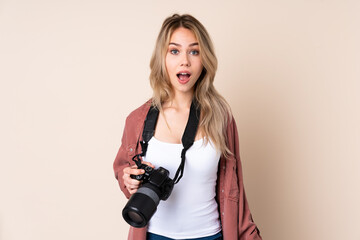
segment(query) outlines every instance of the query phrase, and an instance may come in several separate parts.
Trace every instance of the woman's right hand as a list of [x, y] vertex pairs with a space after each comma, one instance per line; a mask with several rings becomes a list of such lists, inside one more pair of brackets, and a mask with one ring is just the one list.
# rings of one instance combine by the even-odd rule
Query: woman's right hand
[[[131, 178], [130, 175], [139, 175], [144, 173], [145, 172], [143, 169], [139, 169], [138, 170], [137, 165], [132, 165], [132, 166], [124, 168], [123, 171], [123, 178], [125, 186], [129, 192], [130, 194], [134, 194], [137, 190], [138, 189], [141, 182], [141, 181], [134, 179]], [[142, 163], [147, 165], [153, 168], [155, 168], [152, 164], [148, 162], [142, 161]]]

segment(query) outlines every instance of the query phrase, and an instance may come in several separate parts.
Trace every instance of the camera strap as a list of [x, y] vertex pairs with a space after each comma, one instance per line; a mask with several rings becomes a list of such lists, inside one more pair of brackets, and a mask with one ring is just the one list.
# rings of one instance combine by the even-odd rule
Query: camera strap
[[[179, 167], [177, 170], [173, 180], [174, 184], [178, 183], [181, 178], [182, 178], [185, 164], [185, 155], [187, 150], [193, 145], [197, 131], [199, 123], [200, 115], [200, 109], [197, 103], [194, 99], [191, 104], [189, 116], [187, 124], [184, 132], [182, 137], [182, 141], [183, 149], [181, 153], [181, 162]], [[159, 110], [155, 106], [151, 106], [149, 110], [145, 119], [144, 127], [142, 135], [143, 139], [140, 143], [142, 149], [142, 153], [134, 156], [133, 160], [139, 168], [141, 165], [141, 157], [145, 156], [147, 151], [148, 143], [154, 134], [157, 121], [159, 114]]]

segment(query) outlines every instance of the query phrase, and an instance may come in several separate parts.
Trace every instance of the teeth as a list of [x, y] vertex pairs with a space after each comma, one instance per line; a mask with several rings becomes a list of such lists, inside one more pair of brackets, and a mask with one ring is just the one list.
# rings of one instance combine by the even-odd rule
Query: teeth
[[189, 75], [186, 73], [179, 73], [182, 75]]

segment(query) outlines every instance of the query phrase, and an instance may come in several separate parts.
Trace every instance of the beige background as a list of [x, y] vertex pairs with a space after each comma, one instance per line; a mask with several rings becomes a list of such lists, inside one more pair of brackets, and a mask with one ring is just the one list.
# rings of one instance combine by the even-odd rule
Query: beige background
[[206, 26], [214, 41], [219, 62], [216, 86], [232, 107], [239, 129], [246, 192], [254, 218], [265, 240], [289, 240], [320, 239], [324, 240], [359, 239], [360, 213], [360, 126], [360, 2], [356, 0], [236, 1], [164, 1], [65, 0], [60, 1], [36, 0], [0, 0], [0, 103], [1, 107], [0, 204], [0, 240], [126, 239], [128, 225], [122, 220], [121, 211], [126, 201], [121, 193], [113, 176], [112, 164], [119, 146], [125, 119], [128, 113], [151, 96], [148, 80], [150, 58], [158, 31], [164, 18], [175, 12], [193, 14]]

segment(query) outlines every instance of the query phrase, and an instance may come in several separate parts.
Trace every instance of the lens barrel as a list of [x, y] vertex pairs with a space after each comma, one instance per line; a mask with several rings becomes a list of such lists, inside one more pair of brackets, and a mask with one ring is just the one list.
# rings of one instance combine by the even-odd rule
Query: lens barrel
[[124, 208], [122, 212], [123, 217], [126, 222], [132, 226], [138, 228], [145, 227], [155, 212], [160, 201], [160, 193], [158, 189], [149, 183], [145, 183], [132, 195]]

